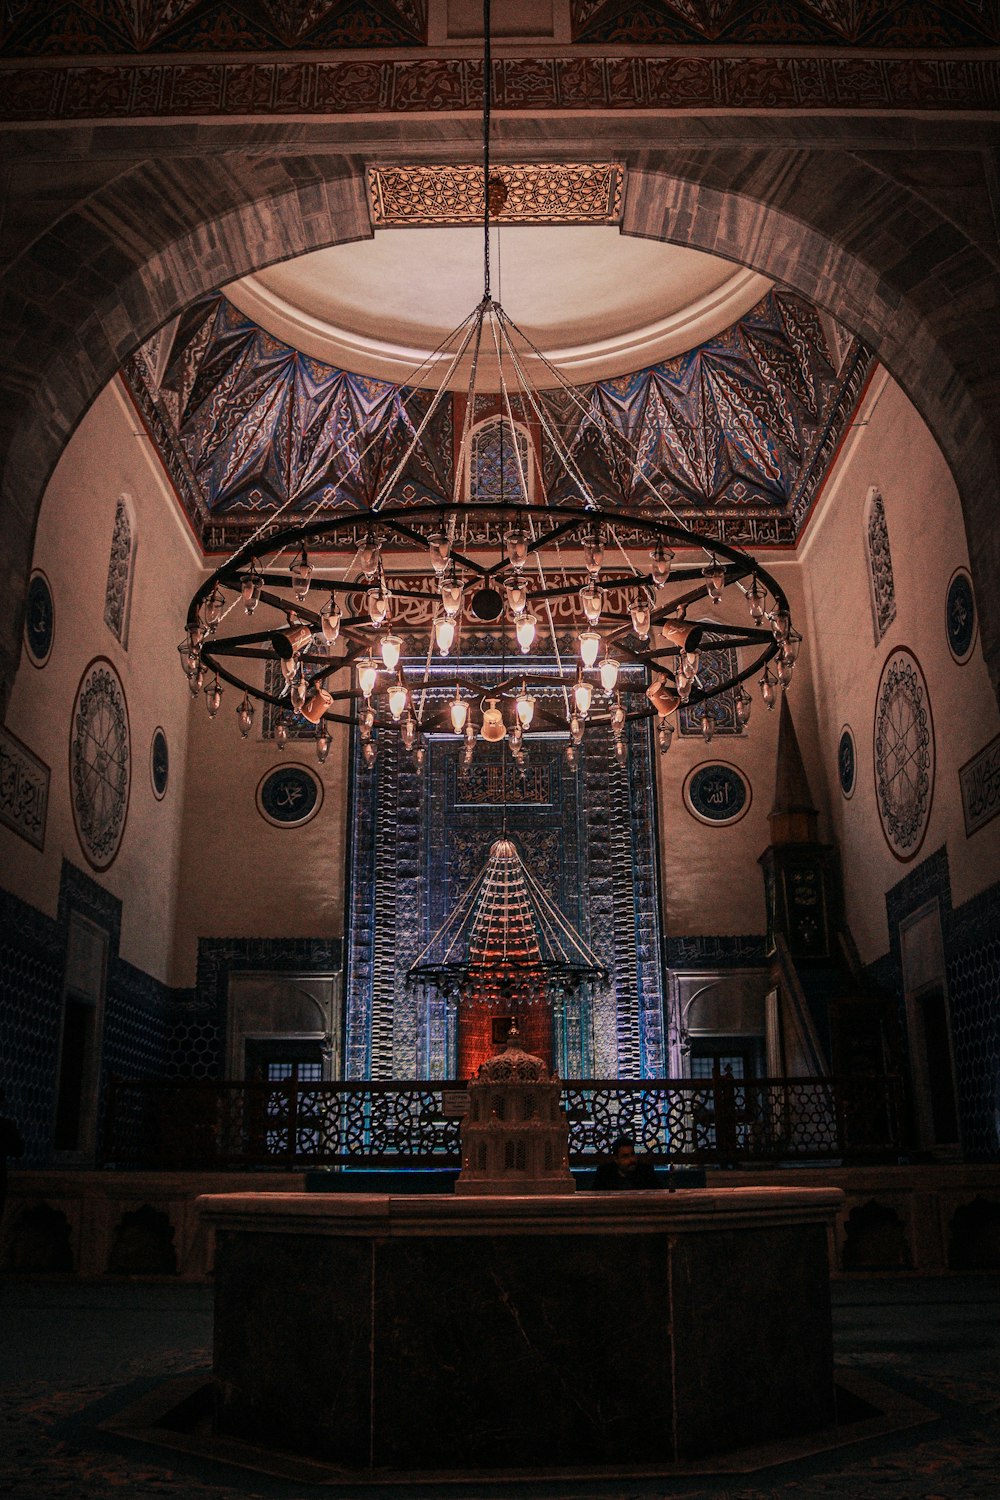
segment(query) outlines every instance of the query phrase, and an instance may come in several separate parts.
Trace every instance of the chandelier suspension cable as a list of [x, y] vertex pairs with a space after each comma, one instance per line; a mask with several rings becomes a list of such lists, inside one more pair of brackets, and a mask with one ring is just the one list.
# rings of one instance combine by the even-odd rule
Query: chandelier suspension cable
[[490, 11], [490, 0], [483, 0], [484, 63], [483, 68], [483, 206], [484, 252], [483, 262], [484, 280], [483, 303], [491, 303], [489, 234], [490, 224], [490, 146], [492, 71]]

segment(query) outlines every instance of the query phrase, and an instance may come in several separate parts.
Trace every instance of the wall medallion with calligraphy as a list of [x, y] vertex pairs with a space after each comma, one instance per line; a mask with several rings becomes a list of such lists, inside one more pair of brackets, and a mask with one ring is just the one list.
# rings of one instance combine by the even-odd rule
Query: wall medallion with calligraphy
[[850, 799], [854, 793], [856, 782], [857, 758], [853, 732], [850, 726], [845, 724], [842, 729], [837, 749], [837, 768], [839, 784], [845, 798]]
[[258, 811], [265, 820], [275, 826], [285, 828], [299, 827], [310, 821], [321, 808], [323, 797], [323, 786], [319, 779], [308, 767], [298, 764], [284, 764], [264, 774], [258, 786], [256, 796]]
[[713, 762], [700, 764], [690, 771], [684, 783], [683, 796], [689, 811], [700, 821], [721, 827], [739, 821], [749, 809], [751, 798], [750, 784], [736, 767], [724, 762]]
[[977, 632], [976, 611], [971, 578], [966, 568], [958, 568], [950, 579], [946, 597], [946, 630], [949, 648], [956, 662], [963, 664], [970, 659], [975, 644]]
[[895, 857], [904, 863], [915, 857], [923, 841], [929, 819], [935, 779], [935, 742], [929, 694], [922, 670], [913, 653], [903, 646], [892, 652], [886, 660], [877, 691], [873, 737], [873, 759], [878, 812], [886, 840]]
[[34, 570], [29, 581], [26, 601], [24, 634], [28, 658], [35, 667], [43, 667], [47, 662], [51, 653], [54, 635], [54, 606], [51, 588], [47, 578], [40, 570]]

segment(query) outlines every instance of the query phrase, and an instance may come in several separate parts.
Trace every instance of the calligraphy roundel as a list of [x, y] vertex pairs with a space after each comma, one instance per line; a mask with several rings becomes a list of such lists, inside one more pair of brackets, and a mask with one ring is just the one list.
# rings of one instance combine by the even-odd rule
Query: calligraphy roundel
[[126, 822], [130, 792], [131, 760], [129, 722], [124, 690], [113, 664], [105, 658], [96, 658], [86, 669], [79, 684], [73, 710], [70, 737], [70, 785], [73, 814], [80, 843], [90, 864], [98, 871], [108, 868], [118, 853]]
[[311, 820], [321, 808], [323, 797], [323, 785], [313, 771], [304, 765], [291, 763], [282, 765], [266, 773], [258, 784], [256, 796], [257, 806], [262, 817], [274, 826], [285, 828], [299, 827]]
[[909, 649], [899, 648], [891, 653], [884, 665], [876, 697], [873, 754], [877, 806], [884, 834], [894, 856], [905, 863], [915, 857], [926, 833], [934, 787], [935, 745], [929, 694], [920, 665]]
[[838, 778], [844, 798], [850, 799], [853, 795], [856, 784], [857, 758], [853, 732], [850, 726], [845, 724], [842, 729], [837, 749], [837, 764]]
[[168, 743], [163, 728], [158, 726], [155, 730], [151, 741], [150, 756], [150, 776], [153, 793], [157, 800], [162, 800], [167, 789], [169, 770], [169, 756]]
[[44, 573], [35, 569], [30, 578], [27, 593], [25, 619], [25, 640], [28, 656], [33, 665], [40, 668], [45, 666], [51, 653], [54, 635], [54, 604], [50, 585]]
[[684, 784], [683, 795], [690, 812], [701, 821], [717, 826], [723, 826], [740, 820], [750, 807], [751, 791], [748, 781], [736, 767], [724, 762], [712, 762], [698, 765], [689, 772]]
[[976, 638], [976, 610], [971, 578], [966, 568], [958, 568], [950, 579], [946, 597], [946, 631], [950, 651], [957, 662], [962, 665], [970, 659]]

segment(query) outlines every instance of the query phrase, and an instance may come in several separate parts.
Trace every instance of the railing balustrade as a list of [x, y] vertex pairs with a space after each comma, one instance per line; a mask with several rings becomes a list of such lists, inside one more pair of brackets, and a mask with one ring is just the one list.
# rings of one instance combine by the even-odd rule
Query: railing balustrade
[[[102, 1155], [105, 1166], [189, 1170], [245, 1168], [300, 1169], [313, 1166], [394, 1168], [458, 1166], [464, 1085], [453, 1082], [329, 1082], [112, 1079], [108, 1092]], [[562, 1102], [569, 1121], [571, 1166], [592, 1165], [622, 1133], [633, 1137], [638, 1147], [664, 1164], [731, 1165], [785, 1161], [886, 1160], [901, 1150], [900, 1081], [894, 1077], [735, 1079], [727, 1076], [711, 1079], [573, 1080], [562, 1083]]]

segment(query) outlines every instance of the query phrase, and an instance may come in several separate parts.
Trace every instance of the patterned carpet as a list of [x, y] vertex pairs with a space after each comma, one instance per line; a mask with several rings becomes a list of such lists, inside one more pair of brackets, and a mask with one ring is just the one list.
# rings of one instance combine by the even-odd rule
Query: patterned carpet
[[1000, 1282], [993, 1277], [912, 1281], [868, 1280], [834, 1285], [837, 1360], [930, 1407], [937, 1421], [747, 1476], [690, 1477], [610, 1483], [583, 1482], [389, 1487], [296, 1484], [144, 1445], [101, 1431], [98, 1425], [172, 1375], [208, 1367], [211, 1332], [211, 1289], [163, 1284], [79, 1286], [66, 1283], [5, 1283], [0, 1290], [0, 1495], [16, 1500], [101, 1500], [164, 1497], [168, 1500], [296, 1500], [326, 1492], [344, 1496], [448, 1496], [450, 1500], [472, 1500], [481, 1495], [581, 1500], [709, 1496], [724, 1500], [836, 1500], [996, 1500], [1000, 1493]]

